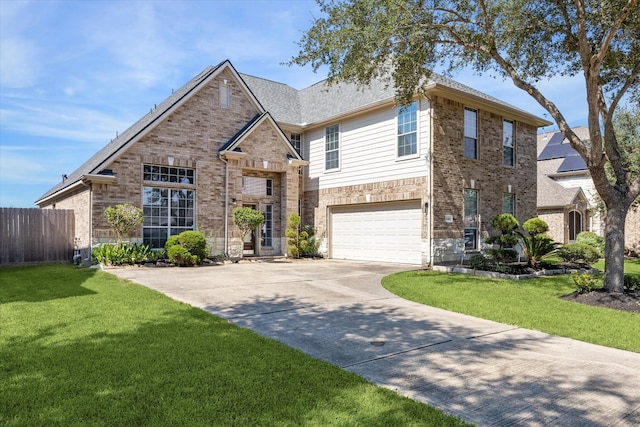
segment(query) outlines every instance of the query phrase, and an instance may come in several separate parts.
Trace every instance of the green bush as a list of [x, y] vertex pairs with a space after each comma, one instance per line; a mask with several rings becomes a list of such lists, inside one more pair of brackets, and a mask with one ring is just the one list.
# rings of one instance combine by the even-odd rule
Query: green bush
[[580, 273], [572, 272], [571, 276], [578, 292], [581, 293], [589, 292], [593, 290], [601, 287], [601, 283], [602, 279], [599, 275], [588, 273]]
[[588, 244], [598, 249], [601, 257], [604, 252], [605, 246], [605, 242], [603, 237], [599, 236], [593, 232], [583, 231], [578, 234], [576, 238], [576, 242]]
[[[208, 255], [207, 244], [206, 239], [201, 232], [189, 230], [169, 237], [165, 245], [165, 249], [168, 257], [171, 262], [181, 266], [193, 265], [201, 263]], [[176, 247], [184, 249], [184, 251], [174, 250]], [[190, 260], [192, 256], [194, 261]], [[190, 255], [187, 258], [186, 254]]]
[[474, 254], [469, 260], [470, 266], [474, 269], [478, 270], [482, 270], [486, 269], [487, 265], [487, 261], [486, 257], [481, 254]]
[[640, 275], [636, 274], [624, 274], [624, 282], [623, 289], [627, 291], [640, 291]]
[[549, 228], [547, 223], [543, 220], [539, 218], [531, 218], [525, 222], [522, 226], [525, 233], [518, 233], [523, 244], [525, 253], [528, 258], [528, 265], [531, 267], [536, 267], [544, 257], [548, 256], [555, 252], [559, 244], [550, 237], [545, 234]]
[[601, 256], [597, 248], [588, 244], [580, 242], [575, 242], [564, 245], [557, 250], [558, 257], [567, 262], [591, 264], [597, 261]]
[[178, 266], [195, 266], [198, 262], [198, 258], [196, 255], [192, 255], [187, 249], [180, 245], [173, 245], [167, 249], [169, 260], [173, 263]]
[[92, 252], [93, 262], [105, 265], [123, 265], [127, 264], [131, 265], [148, 261], [155, 259], [155, 255], [149, 245], [133, 243], [126, 243], [122, 244], [103, 244], [93, 249]]
[[513, 248], [518, 242], [518, 238], [515, 233], [519, 226], [518, 222], [514, 216], [510, 214], [502, 214], [495, 217], [492, 221], [492, 225], [500, 234], [490, 237], [485, 240], [486, 244], [495, 245], [499, 247], [487, 249], [487, 254], [499, 264], [515, 258], [518, 253]]

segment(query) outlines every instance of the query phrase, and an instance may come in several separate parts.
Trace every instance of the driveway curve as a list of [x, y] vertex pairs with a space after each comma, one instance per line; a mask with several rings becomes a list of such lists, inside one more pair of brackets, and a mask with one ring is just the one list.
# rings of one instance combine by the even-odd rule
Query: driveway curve
[[387, 292], [380, 284], [383, 276], [413, 268], [406, 265], [327, 260], [275, 261], [268, 262], [247, 262], [195, 268], [114, 268], [105, 271], [159, 291], [176, 300], [187, 303], [362, 376], [372, 382], [481, 426], [640, 426], [640, 354], [585, 343], [447, 311], [407, 301]]

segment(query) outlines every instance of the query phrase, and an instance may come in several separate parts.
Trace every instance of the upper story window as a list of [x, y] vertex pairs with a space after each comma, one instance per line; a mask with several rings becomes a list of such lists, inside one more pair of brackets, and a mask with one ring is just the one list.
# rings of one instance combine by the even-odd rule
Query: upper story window
[[230, 88], [228, 85], [226, 80], [225, 80], [219, 84], [219, 103], [222, 108], [229, 108], [230, 106]]
[[414, 102], [407, 106], [398, 107], [397, 114], [398, 135], [397, 152], [398, 157], [413, 155], [417, 154], [417, 102]]
[[339, 126], [340, 125], [336, 124], [331, 126], [326, 127], [325, 132], [325, 169], [339, 169]]
[[464, 157], [471, 159], [478, 159], [478, 148], [477, 125], [477, 110], [465, 108], [464, 113]]
[[195, 173], [194, 169], [169, 167], [150, 165], [143, 165], [143, 181], [163, 182], [185, 184], [195, 184]]
[[298, 154], [301, 154], [301, 134], [297, 133], [291, 133], [290, 138], [292, 144]]
[[503, 162], [504, 166], [515, 166], [515, 151], [514, 142], [515, 138], [514, 129], [514, 122], [509, 120], [503, 120]]
[[243, 176], [242, 179], [242, 193], [247, 195], [258, 196], [273, 196], [273, 180], [271, 179], [257, 177]]

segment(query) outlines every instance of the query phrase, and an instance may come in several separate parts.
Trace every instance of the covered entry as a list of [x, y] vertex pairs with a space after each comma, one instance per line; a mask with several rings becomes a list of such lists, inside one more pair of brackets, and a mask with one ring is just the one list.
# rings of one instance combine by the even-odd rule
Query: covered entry
[[330, 209], [330, 257], [336, 259], [406, 263], [419, 265], [422, 263], [421, 244], [422, 214], [420, 201], [411, 201], [394, 203], [380, 203], [350, 206], [337, 206]]

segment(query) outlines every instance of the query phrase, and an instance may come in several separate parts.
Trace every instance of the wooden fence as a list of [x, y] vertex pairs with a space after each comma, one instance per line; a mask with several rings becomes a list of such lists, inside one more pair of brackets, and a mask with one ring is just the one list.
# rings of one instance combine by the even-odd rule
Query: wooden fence
[[0, 265], [20, 263], [55, 262], [66, 261], [71, 262], [73, 258], [75, 226], [73, 210], [63, 210], [28, 208], [0, 208]]

